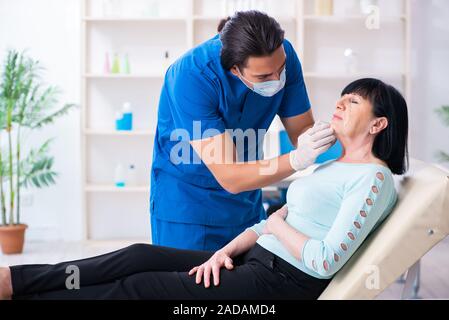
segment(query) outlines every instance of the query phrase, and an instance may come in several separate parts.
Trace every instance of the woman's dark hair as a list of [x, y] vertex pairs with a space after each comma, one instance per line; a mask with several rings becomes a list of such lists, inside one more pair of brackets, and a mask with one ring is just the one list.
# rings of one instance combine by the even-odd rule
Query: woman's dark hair
[[222, 20], [218, 26], [218, 30], [222, 44], [221, 57], [221, 63], [224, 69], [229, 70], [235, 65], [239, 67], [245, 67], [249, 56], [261, 57], [270, 55], [283, 44], [284, 38], [284, 31], [276, 20], [262, 12], [252, 10], [250, 11], [236, 12], [233, 16]]
[[372, 105], [372, 110], [375, 117], [384, 117], [388, 119], [388, 127], [381, 132], [375, 138], [372, 152], [378, 158], [386, 162], [392, 173], [399, 175], [404, 174], [408, 169], [409, 162], [408, 151], [408, 117], [407, 104], [404, 98], [399, 91], [392, 86], [376, 79], [367, 78], [358, 80], [350, 84], [343, 90], [342, 95], [349, 94], [357, 94], [370, 101]]

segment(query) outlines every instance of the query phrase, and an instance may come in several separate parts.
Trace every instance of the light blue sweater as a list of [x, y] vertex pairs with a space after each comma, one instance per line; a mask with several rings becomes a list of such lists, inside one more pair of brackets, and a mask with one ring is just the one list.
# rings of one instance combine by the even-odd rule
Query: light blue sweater
[[259, 236], [257, 243], [307, 274], [320, 279], [330, 279], [345, 264], [370, 233], [387, 217], [392, 210], [397, 200], [397, 196], [391, 171], [382, 165], [372, 164], [354, 164], [330, 161], [318, 166], [312, 174], [298, 179], [291, 184], [287, 192], [287, 199], [288, 215], [285, 222], [309, 238], [301, 248], [297, 247], [303, 257], [298, 261], [274, 235], [261, 234], [267, 220], [263, 220], [249, 229], [255, 231]]

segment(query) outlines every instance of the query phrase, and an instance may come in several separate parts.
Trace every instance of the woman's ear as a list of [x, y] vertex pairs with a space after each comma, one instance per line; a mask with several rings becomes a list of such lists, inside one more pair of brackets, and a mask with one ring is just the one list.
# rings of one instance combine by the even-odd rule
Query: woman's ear
[[388, 127], [388, 120], [386, 117], [382, 117], [380, 118], [376, 118], [373, 123], [370, 129], [370, 134], [374, 135], [379, 133]]

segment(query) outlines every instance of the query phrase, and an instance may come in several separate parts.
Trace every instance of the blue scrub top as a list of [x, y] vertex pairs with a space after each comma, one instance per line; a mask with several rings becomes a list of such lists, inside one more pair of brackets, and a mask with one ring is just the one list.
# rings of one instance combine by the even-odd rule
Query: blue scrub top
[[[285, 39], [284, 48], [287, 56], [286, 67], [286, 87], [272, 97], [263, 97], [252, 91], [237, 77], [223, 68], [220, 62], [220, 55], [222, 44], [218, 35], [184, 54], [167, 70], [160, 98], [158, 113], [158, 121], [154, 146], [151, 179], [150, 213], [161, 220], [183, 223], [230, 227], [242, 225], [258, 216], [261, 220], [267, 217], [262, 204], [262, 190], [255, 190], [234, 195], [224, 190], [190, 146], [189, 141], [221, 134], [227, 129], [256, 129], [268, 129], [276, 114], [283, 118], [292, 117], [305, 113], [311, 108], [304, 81], [300, 62], [290, 42]], [[192, 163], [171, 162], [170, 154], [174, 150], [184, 156], [189, 153]], [[201, 128], [194, 125], [194, 121], [201, 121]], [[263, 141], [259, 141], [259, 147], [263, 148]], [[244, 158], [247, 159], [247, 149]]]

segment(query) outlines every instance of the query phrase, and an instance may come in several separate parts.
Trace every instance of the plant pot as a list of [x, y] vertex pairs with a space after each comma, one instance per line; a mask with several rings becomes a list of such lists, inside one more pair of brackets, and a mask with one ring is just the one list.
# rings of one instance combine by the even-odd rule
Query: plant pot
[[3, 254], [18, 254], [23, 252], [24, 243], [25, 235], [25, 230], [29, 227], [25, 224], [18, 224], [20, 225], [4, 226], [0, 226], [0, 244]]

